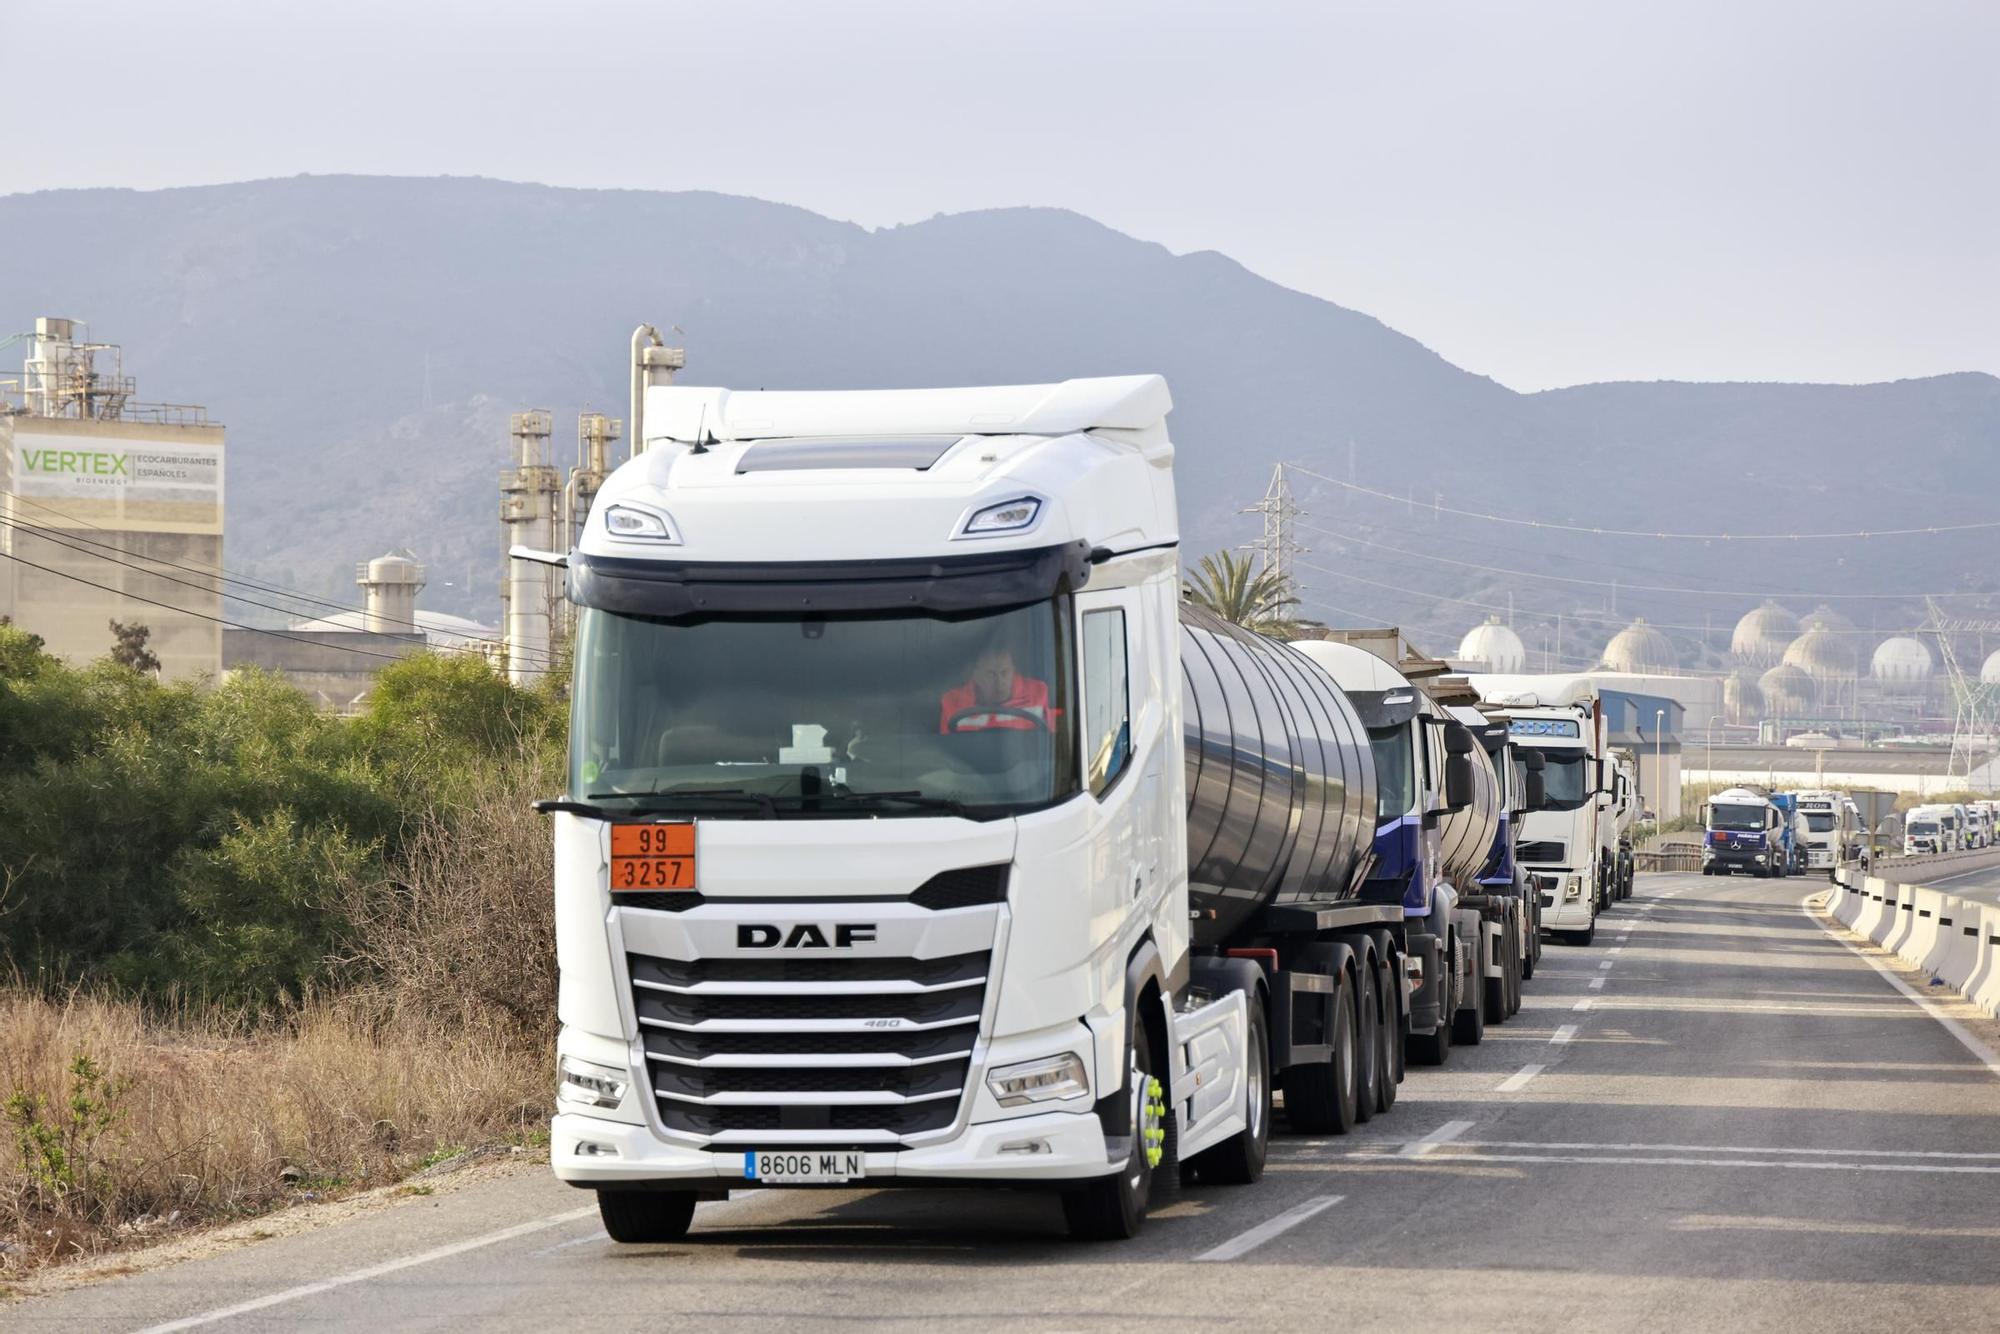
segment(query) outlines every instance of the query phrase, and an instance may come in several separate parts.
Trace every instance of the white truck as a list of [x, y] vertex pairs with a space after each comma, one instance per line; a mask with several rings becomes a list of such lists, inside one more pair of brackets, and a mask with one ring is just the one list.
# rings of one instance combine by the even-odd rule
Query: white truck
[[[1412, 989], [1430, 973], [1407, 948], [1403, 905], [1366, 901], [1378, 786], [1366, 729], [1335, 682], [1303, 655], [1183, 603], [1166, 383], [1146, 376], [986, 389], [796, 393], [653, 385], [636, 394], [635, 455], [605, 482], [574, 552], [513, 554], [563, 564], [577, 608], [569, 792], [541, 806], [553, 815], [560, 1030], [551, 1162], [559, 1179], [596, 1192], [607, 1232], [622, 1243], [683, 1236], [698, 1202], [742, 1187], [973, 1184], [1055, 1190], [1074, 1235], [1130, 1237], [1143, 1223], [1158, 1174], [1247, 1183], [1261, 1174], [1276, 1087], [1292, 1130], [1341, 1133], [1394, 1103]], [[1447, 721], [1431, 754], [1446, 813], [1472, 801], [1471, 737]]]
[[1594, 685], [1584, 678], [1474, 675], [1467, 679], [1482, 698], [1481, 712], [1507, 724], [1512, 741], [1542, 756], [1543, 804], [1523, 815], [1515, 856], [1540, 893], [1540, 929], [1588, 945], [1594, 938], [1597, 916], [1616, 886], [1618, 837], [1612, 813], [1613, 779], [1602, 706]]
[[1806, 823], [1804, 838], [1807, 869], [1831, 872], [1842, 862], [1857, 856], [1860, 837], [1857, 808], [1845, 793], [1832, 790], [1805, 790], [1797, 793], [1797, 806]]

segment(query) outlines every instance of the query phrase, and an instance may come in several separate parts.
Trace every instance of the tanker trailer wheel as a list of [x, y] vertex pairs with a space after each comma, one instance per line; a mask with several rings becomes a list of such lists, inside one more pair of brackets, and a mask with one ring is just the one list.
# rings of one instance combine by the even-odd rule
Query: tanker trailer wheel
[[1379, 1067], [1377, 1110], [1383, 1113], [1390, 1111], [1397, 1101], [1398, 1086], [1403, 1076], [1403, 1053], [1395, 994], [1392, 988], [1395, 973], [1390, 962], [1385, 959], [1377, 968], [1377, 994], [1379, 1002], [1379, 1019], [1377, 1048]]
[[685, 1238], [689, 1230], [697, 1199], [693, 1191], [601, 1190], [596, 1192], [599, 1211], [605, 1231], [613, 1241], [628, 1244], [665, 1243]]
[[1355, 1015], [1356, 1123], [1364, 1123], [1372, 1119], [1378, 1109], [1381, 1083], [1380, 1028], [1377, 1009], [1378, 998], [1373, 967], [1363, 959], [1357, 959], [1358, 995]]
[[1344, 970], [1335, 973], [1336, 988], [1330, 1024], [1331, 1058], [1328, 1062], [1293, 1066], [1285, 1072], [1284, 1088], [1288, 1121], [1295, 1132], [1347, 1134], [1357, 1121], [1356, 1014], [1352, 986]]
[[1166, 1154], [1166, 1112], [1164, 1090], [1154, 1073], [1156, 1069], [1147, 1030], [1135, 1017], [1129, 1047], [1130, 1054], [1126, 1093], [1130, 1100], [1131, 1152], [1121, 1171], [1062, 1194], [1063, 1211], [1071, 1238], [1095, 1240], [1126, 1240], [1138, 1234], [1150, 1205], [1155, 1174]]
[[1510, 1008], [1511, 994], [1510, 977], [1513, 948], [1511, 925], [1504, 925], [1501, 934], [1501, 977], [1495, 978], [1481, 976], [1486, 1013], [1494, 1023], [1503, 1023], [1514, 1011]]
[[1431, 1066], [1444, 1066], [1448, 1059], [1452, 1038], [1450, 1019], [1455, 1005], [1456, 966], [1454, 961], [1455, 937], [1447, 933], [1440, 953], [1439, 984], [1443, 992], [1439, 1002], [1439, 1021], [1431, 1034], [1411, 1034], [1406, 1041], [1407, 1059], [1413, 1063]]
[[1272, 1092], [1269, 1065], [1268, 1023], [1262, 1003], [1254, 1000], [1250, 1008], [1246, 1058], [1248, 1124], [1243, 1131], [1193, 1157], [1183, 1168], [1183, 1180], [1193, 1178], [1205, 1183], [1239, 1185], [1252, 1183], [1260, 1178], [1266, 1161], [1272, 1111]]
[[1454, 1011], [1450, 1017], [1453, 1042], [1466, 1046], [1479, 1045], [1483, 1040], [1486, 1018], [1488, 992], [1484, 982], [1484, 975], [1487, 946], [1487, 934], [1482, 930], [1473, 951], [1474, 955], [1475, 984], [1469, 989], [1470, 1006]]

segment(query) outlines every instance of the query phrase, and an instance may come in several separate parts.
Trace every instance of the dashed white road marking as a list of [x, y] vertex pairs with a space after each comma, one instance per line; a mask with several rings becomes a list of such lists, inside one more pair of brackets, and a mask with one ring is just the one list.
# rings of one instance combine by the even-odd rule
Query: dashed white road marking
[[1898, 1158], [1982, 1162], [2000, 1162], [2000, 1153], [1987, 1152], [1842, 1148], [1620, 1143], [1461, 1140], [1454, 1147], [1562, 1151], [1595, 1151], [1621, 1153], [1733, 1154], [1836, 1158]]
[[1607, 950], [1607, 953], [1612, 954], [1618, 954], [1622, 952], [1622, 946], [1618, 945], [1614, 945]]
[[1586, 997], [1577, 1002], [1572, 1008], [1578, 1012], [1584, 1012], [1590, 1010], [1592, 1006], [1594, 998]]
[[1528, 1064], [1497, 1086], [1495, 1092], [1514, 1092], [1524, 1088], [1532, 1079], [1545, 1070], [1546, 1066], [1542, 1064]]
[[[1453, 1161], [1711, 1167], [1740, 1170], [1746, 1168], [1769, 1168], [1793, 1170], [1879, 1172], [1883, 1173], [2000, 1175], [2000, 1164], [1982, 1165], [1927, 1163], [1895, 1163], [1737, 1158], [1717, 1158], [1617, 1155], [1487, 1153], [1467, 1149], [1440, 1156]], [[1384, 1156], [1350, 1152], [1347, 1158], [1380, 1158]]]
[[539, 1219], [322, 1280], [292, 1287], [272, 1294], [148, 1327], [139, 1334], [167, 1334], [171, 1331], [191, 1329], [380, 1277], [400, 1270], [426, 1264], [596, 1215], [597, 1207], [592, 1205]]
[[1600, 970], [1608, 970], [1614, 966], [1614, 961], [1608, 959], [1600, 962], [1598, 966]]
[[1607, 979], [1601, 975], [1591, 979], [1588, 984], [1589, 988], [1595, 990], [1602, 989]]
[[1554, 1045], [1561, 1045], [1569, 1043], [1574, 1037], [1578, 1030], [1575, 1024], [1566, 1024], [1558, 1027], [1550, 1039], [1550, 1043]]
[[1456, 1140], [1474, 1125], [1473, 1121], [1455, 1120], [1445, 1123], [1421, 1139], [1406, 1143], [1395, 1155], [1401, 1158], [1413, 1158], [1426, 1156], [1440, 1145]]
[[1221, 1262], [1236, 1259], [1340, 1202], [1345, 1196], [1325, 1195], [1314, 1197], [1215, 1247], [1194, 1257], [1197, 1262]]

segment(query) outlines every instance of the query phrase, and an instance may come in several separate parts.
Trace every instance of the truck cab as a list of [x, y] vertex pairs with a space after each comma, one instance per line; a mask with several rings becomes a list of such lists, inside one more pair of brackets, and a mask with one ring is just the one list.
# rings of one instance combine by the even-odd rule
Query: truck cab
[[1481, 712], [1506, 723], [1512, 742], [1541, 756], [1544, 799], [1540, 808], [1524, 813], [1515, 855], [1540, 892], [1541, 929], [1587, 944], [1594, 938], [1596, 919], [1611, 879], [1617, 841], [1609, 807], [1610, 787], [1602, 711], [1594, 685], [1580, 678], [1542, 678], [1474, 675], [1469, 680], [1482, 697]]
[[1801, 836], [1805, 850], [1805, 869], [1831, 871], [1841, 862], [1851, 858], [1857, 837], [1853, 805], [1843, 793], [1827, 790], [1809, 790], [1796, 793], [1798, 811], [1805, 821], [1805, 828]]
[[1717, 794], [1703, 806], [1702, 874], [1720, 875], [1742, 870], [1757, 877], [1781, 877], [1788, 874], [1790, 855], [1787, 845], [1789, 814], [1771, 801], [1766, 793], [1746, 788], [1734, 788]]

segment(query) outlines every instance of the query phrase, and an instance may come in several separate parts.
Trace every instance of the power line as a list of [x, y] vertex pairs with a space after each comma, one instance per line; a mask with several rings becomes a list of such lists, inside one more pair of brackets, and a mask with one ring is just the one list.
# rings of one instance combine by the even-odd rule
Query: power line
[[[121, 598], [142, 603], [180, 614], [190, 616], [229, 628], [314, 647], [328, 647], [322, 643], [282, 632], [236, 622], [115, 588], [68, 572], [41, 565], [9, 552], [0, 552], [0, 556], [27, 567], [115, 595]], [[338, 651], [391, 661], [400, 661], [411, 655], [382, 653], [356, 647], [336, 645]]]
[[[190, 573], [225, 584], [238, 585], [291, 600], [343, 612], [355, 613], [375, 622], [429, 635], [429, 628], [416, 622], [381, 616], [366, 609], [233, 574], [221, 566], [210, 566], [203, 562], [185, 563], [132, 550], [111, 542], [100, 542], [72, 531], [54, 529], [16, 519], [0, 518], [0, 523], [27, 531], [51, 543], [70, 546], [81, 554], [99, 555], [70, 544], [79, 543], [160, 566]], [[16, 493], [0, 490], [0, 495], [37, 508], [67, 522], [81, 524], [96, 531], [106, 531], [101, 526]], [[234, 593], [189, 583], [201, 591], [212, 591], [229, 600], [295, 617], [303, 614], [296, 608], [276, 606]], [[108, 557], [99, 557], [149, 575], [184, 585], [187, 581]]]
[[[1434, 513], [1514, 526], [1601, 536], [1708, 541], [1781, 541], [1861, 539], [2000, 529], [2000, 520], [1913, 528], [1864, 530], [1845, 532], [1759, 533], [1704, 533], [1633, 530], [1580, 525], [1486, 513], [1447, 506], [1435, 499], [1427, 507]], [[1361, 494], [1403, 505], [1413, 504], [1412, 499], [1333, 477], [1296, 463], [1285, 465], [1301, 474]]]
[[1294, 519], [1295, 526], [1339, 540], [1376, 548], [1396, 554], [1495, 574], [1546, 580], [1626, 591], [1713, 596], [1737, 596], [1749, 598], [1842, 599], [1860, 599], [1912, 601], [1937, 597], [1992, 597], [1986, 592], [1958, 592], [1862, 593], [1718, 589], [1633, 583], [1622, 580], [1607, 580], [1515, 570], [1482, 562], [1464, 561], [1420, 551], [1413, 551], [1305, 523]]

